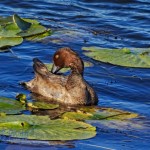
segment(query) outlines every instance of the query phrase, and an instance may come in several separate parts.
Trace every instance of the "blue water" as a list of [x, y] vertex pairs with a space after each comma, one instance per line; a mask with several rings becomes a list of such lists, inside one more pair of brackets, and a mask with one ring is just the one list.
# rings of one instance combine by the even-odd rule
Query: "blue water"
[[[140, 122], [144, 125], [144, 130], [132, 129], [125, 132], [118, 132], [108, 128], [106, 131], [102, 131], [102, 127], [97, 127], [97, 136], [88, 140], [78, 141], [74, 141], [71, 148], [68, 146], [50, 146], [41, 144], [41, 147], [33, 145], [19, 144], [12, 144], [5, 142], [0, 142], [0, 150], [16, 150], [20, 149], [24, 150], [28, 149], [35, 150], [62, 149], [60, 150], [73, 149], [77, 150], [88, 149], [95, 149], [138, 150], [148, 150], [150, 146], [149, 123], [150, 125], [150, 69], [127, 68], [110, 65], [95, 61], [85, 56], [82, 52], [81, 48], [84, 46], [96, 46], [108, 48], [121, 48], [125, 47], [132, 48], [150, 48], [150, 0], [107, 0], [103, 1], [93, 0], [94, 1], [86, 0], [44, 0], [40, 1], [36, 0], [24, 0], [20, 1], [16, 0], [6, 0], [0, 2], [0, 16], [9, 16], [16, 13], [25, 18], [30, 18], [39, 20], [42, 24], [55, 31], [53, 35], [38, 43], [30, 42], [25, 41], [23, 44], [12, 48], [13, 53], [9, 52], [4, 53], [0, 53], [0, 95], [3, 96], [14, 98], [17, 93], [25, 93], [29, 97], [30, 93], [21, 87], [18, 83], [21, 81], [25, 81], [29, 80], [33, 77], [32, 60], [35, 56], [46, 62], [51, 62], [53, 53], [59, 48], [65, 46], [69, 46], [79, 53], [84, 60], [91, 61], [95, 66], [85, 69], [85, 79], [89, 81], [94, 86], [99, 98], [99, 106], [111, 107], [131, 111], [137, 113], [142, 117], [136, 122]], [[55, 41], [59, 39], [59, 43]]]

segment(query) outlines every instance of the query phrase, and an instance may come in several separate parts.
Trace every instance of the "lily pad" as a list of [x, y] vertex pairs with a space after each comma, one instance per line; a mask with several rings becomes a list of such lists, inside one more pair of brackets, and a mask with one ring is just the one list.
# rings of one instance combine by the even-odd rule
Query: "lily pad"
[[47, 28], [44, 27], [44, 26], [37, 24], [32, 24], [30, 28], [27, 30], [21, 32], [16, 35], [18, 35], [22, 37], [28, 37], [40, 34], [47, 32]]
[[52, 31], [48, 29], [49, 30], [47, 30], [43, 33], [31, 36], [27, 37], [26, 36], [26, 40], [31, 41], [40, 41], [46, 37], [51, 35], [52, 33]]
[[11, 23], [4, 26], [0, 26], [0, 48], [6, 48], [12, 46], [18, 45], [22, 43], [23, 42], [23, 38], [17, 35], [17, 33], [19, 33], [21, 31], [15, 24]]
[[25, 21], [33, 24], [40, 24], [40, 22], [36, 20], [27, 18], [21, 18]]
[[9, 23], [11, 24], [7, 24], [4, 26], [0, 26], [0, 37], [20, 37], [17, 35], [21, 30], [13, 23]]
[[19, 102], [15, 100], [8, 98], [4, 97], [0, 97], [0, 113], [13, 114], [17, 114], [24, 110], [25, 110], [25, 106], [24, 106]]
[[5, 116], [1, 117], [0, 115], [0, 135], [5, 135], [18, 138], [32, 139], [37, 140], [70, 140], [83, 139], [87, 139], [95, 136], [96, 134], [96, 128], [86, 123], [82, 122], [77, 122], [79, 121], [61, 119], [55, 120], [51, 120], [46, 116], [25, 115], [24, 115], [14, 115], [10, 116]]
[[[92, 63], [88, 61], [84, 61], [84, 67], [92, 67], [94, 65]], [[69, 71], [71, 69], [67, 68], [64, 68], [59, 71], [63, 73]], [[44, 64], [47, 66], [48, 70], [51, 70], [53, 64], [51, 63], [47, 64]]]
[[[11, 16], [5, 17], [1, 17], [0, 15], [0, 25], [4, 25], [7, 24], [15, 22], [13, 21], [13, 17]], [[40, 23], [36, 20], [27, 18], [20, 18], [27, 22], [37, 24], [38, 24]], [[18, 16], [18, 15], [17, 14], [17, 16]]]
[[121, 49], [107, 49], [96, 47], [83, 47], [82, 49], [87, 51], [83, 53], [85, 54], [85, 55], [90, 57], [94, 59], [102, 62], [109, 63], [115, 65], [123, 66], [128, 67], [133, 67], [146, 68], [150, 68], [150, 48], [144, 49], [134, 48], [136, 49], [129, 49], [125, 48]]
[[6, 48], [17, 45], [21, 44], [23, 42], [23, 38], [19, 37], [0, 37], [0, 48], [3, 49], [1, 48]]
[[3, 25], [13, 22], [12, 16], [4, 17], [0, 16], [0, 25]]
[[16, 14], [11, 17], [5, 17], [7, 18], [0, 17], [0, 48], [3, 49], [12, 46], [18, 45], [22, 43], [23, 42], [23, 38], [28, 38], [28, 40], [31, 40], [36, 39], [36, 41], [37, 41], [44, 38], [45, 37], [51, 35], [51, 30], [39, 24], [39, 22], [35, 20], [27, 19], [23, 19], [18, 16]]
[[29, 104], [28, 102], [28, 106], [32, 108], [41, 109], [55, 109], [59, 107], [59, 105], [57, 104], [52, 104], [44, 102], [34, 102]]
[[100, 108], [96, 107], [95, 110], [93, 108], [85, 109], [83, 108], [85, 107], [81, 108], [76, 112], [67, 112], [62, 115], [62, 118], [72, 119], [77, 120], [81, 120], [79, 121], [84, 120], [125, 120], [134, 118], [138, 117], [138, 114], [124, 111], [110, 108]]

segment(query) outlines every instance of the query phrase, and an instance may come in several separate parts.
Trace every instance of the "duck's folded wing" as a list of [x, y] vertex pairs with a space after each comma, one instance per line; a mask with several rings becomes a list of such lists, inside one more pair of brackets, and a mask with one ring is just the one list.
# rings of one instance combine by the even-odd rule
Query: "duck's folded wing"
[[98, 103], [98, 97], [96, 93], [92, 87], [87, 83], [86, 84], [88, 92], [89, 91], [91, 98], [91, 104], [97, 105]]

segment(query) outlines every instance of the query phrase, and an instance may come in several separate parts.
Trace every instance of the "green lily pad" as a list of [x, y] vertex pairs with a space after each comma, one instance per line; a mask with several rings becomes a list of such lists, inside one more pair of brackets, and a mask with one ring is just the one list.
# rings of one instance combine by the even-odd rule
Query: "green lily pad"
[[5, 116], [1, 117], [0, 115], [0, 135], [5, 135], [17, 138], [21, 138], [39, 140], [70, 140], [83, 139], [87, 139], [95, 136], [96, 134], [96, 128], [86, 123], [82, 122], [77, 122], [79, 121], [61, 119], [55, 120], [51, 120], [46, 116], [25, 115], [24, 115], [14, 115], [10, 116]]
[[51, 35], [52, 33], [52, 31], [48, 29], [49, 30], [47, 30], [44, 32], [40, 34], [33, 35], [25, 38], [27, 39], [25, 40], [32, 41], [40, 41], [46, 37]]
[[23, 42], [23, 38], [19, 37], [0, 37], [0, 46], [1, 50], [3, 48], [5, 48], [17, 45], [21, 44]]
[[[13, 17], [11, 16], [5, 17], [1, 17], [0, 15], [0, 25], [4, 25], [7, 24], [15, 22], [13, 21]], [[36, 24], [40, 24], [39, 23], [37, 20], [25, 18], [20, 18], [27, 22]]]
[[7, 18], [1, 17], [0, 18], [0, 48], [3, 50], [5, 48], [21, 44], [23, 42], [23, 38], [27, 38], [27, 40], [32, 40], [37, 41], [43, 39], [43, 38], [52, 34], [51, 30], [39, 24], [39, 22], [35, 20], [27, 19], [23, 19], [18, 16], [16, 14], [11, 17], [5, 17]]
[[[84, 67], [92, 67], [94, 65], [92, 63], [88, 61], [84, 61]], [[69, 71], [71, 69], [67, 68], [64, 68], [59, 71], [63, 73]], [[51, 63], [47, 64], [44, 64], [47, 66], [48, 70], [51, 70], [53, 64]]]
[[26, 21], [21, 18], [16, 14], [14, 15], [13, 16], [13, 20], [16, 25], [22, 30], [28, 30], [26, 29], [30, 28], [31, 24], [32, 25], [31, 23]]
[[0, 97], [0, 113], [13, 114], [17, 114], [24, 110], [25, 110], [25, 106], [24, 106], [19, 102], [15, 100], [8, 98], [4, 97]]
[[0, 48], [5, 48], [21, 44], [23, 42], [23, 38], [17, 35], [17, 33], [19, 33], [21, 31], [15, 24], [11, 23], [4, 26], [0, 26]]
[[4, 112], [0, 113], [0, 116], [4, 116], [2, 117], [6, 116], [6, 113], [2, 113]]
[[52, 104], [44, 102], [34, 102], [29, 105], [27, 106], [32, 107], [38, 109], [55, 109], [59, 107], [59, 105], [57, 104]]
[[5, 17], [0, 16], [0, 25], [3, 25], [13, 22], [12, 17], [13, 16]]
[[13, 23], [9, 23], [11, 24], [7, 24], [4, 26], [0, 26], [0, 37], [20, 37], [17, 35], [21, 30]]
[[32, 19], [25, 18], [21, 18], [25, 21], [33, 24], [40, 24], [40, 22], [36, 20]]
[[47, 28], [44, 27], [44, 26], [37, 24], [32, 24], [30, 28], [28, 30], [24, 31], [21, 32], [16, 35], [18, 35], [22, 37], [28, 37], [40, 34], [47, 32]]
[[143, 127], [143, 125], [137, 122], [135, 123], [134, 119], [138, 117], [138, 114], [129, 112], [116, 109], [109, 108], [105, 108], [93, 107], [94, 108], [88, 107], [82, 107], [76, 112], [68, 112], [64, 113], [61, 117], [64, 119], [69, 119], [79, 121], [84, 121], [91, 124], [95, 125], [96, 127], [103, 128], [109, 128], [123, 130], [134, 128], [142, 129]]
[[124, 111], [110, 108], [98, 108], [98, 107], [94, 109], [93, 108], [85, 109], [83, 108], [85, 107], [81, 108], [76, 112], [67, 112], [62, 115], [62, 118], [64, 118], [78, 120], [125, 120], [134, 118], [138, 117], [138, 114]]
[[115, 65], [123, 66], [128, 67], [133, 67], [146, 68], [150, 68], [150, 48], [144, 49], [134, 48], [136, 49], [129, 49], [125, 48], [121, 49], [107, 49], [96, 47], [83, 47], [82, 49], [87, 51], [83, 53], [85, 54], [85, 55], [90, 57], [94, 59], [102, 62], [109, 63]]

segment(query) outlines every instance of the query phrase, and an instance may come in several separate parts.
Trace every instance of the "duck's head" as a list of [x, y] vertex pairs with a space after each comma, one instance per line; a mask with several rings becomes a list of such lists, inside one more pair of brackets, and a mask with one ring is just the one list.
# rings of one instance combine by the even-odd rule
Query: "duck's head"
[[82, 60], [78, 55], [78, 54], [74, 52], [71, 48], [67, 47], [63, 47], [65, 48], [61, 48], [57, 51], [55, 53], [53, 57], [53, 66], [51, 70], [52, 73], [56, 73], [63, 68], [72, 68], [70, 69], [75, 70], [82, 75], [83, 75], [84, 67], [83, 61]]

